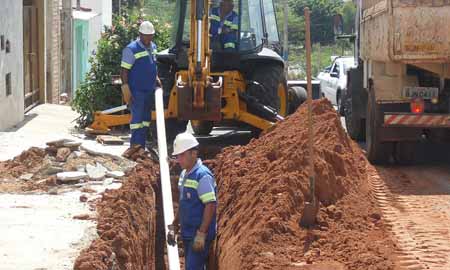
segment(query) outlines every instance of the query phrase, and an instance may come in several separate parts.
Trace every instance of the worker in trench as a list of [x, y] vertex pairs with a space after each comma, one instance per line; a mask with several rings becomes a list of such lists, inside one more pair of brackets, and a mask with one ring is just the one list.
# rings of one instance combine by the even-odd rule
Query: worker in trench
[[153, 40], [155, 29], [152, 23], [148, 21], [145, 21], [140, 24], [139, 31], [139, 38], [129, 44], [123, 49], [121, 65], [122, 93], [124, 102], [129, 105], [131, 112], [131, 118], [130, 127], [131, 133], [130, 148], [124, 152], [123, 156], [128, 158], [138, 151], [145, 151], [147, 136], [148, 138], [151, 118], [151, 112], [154, 105], [154, 92], [157, 85], [162, 86], [161, 82], [157, 75], [156, 52], [156, 46]]
[[181, 224], [181, 238], [184, 244], [185, 264], [185, 270], [204, 270], [208, 257], [209, 248], [216, 235], [216, 221], [217, 193], [215, 180], [212, 173], [202, 162], [198, 157], [198, 149], [199, 143], [192, 134], [186, 132], [177, 135], [174, 142], [173, 151], [173, 155], [183, 170], [180, 175], [178, 183], [179, 191], [179, 210], [175, 217], [173, 224], [169, 225], [169, 231], [167, 237], [168, 242], [171, 246], [176, 244], [176, 235]]
[[234, 4], [233, 0], [221, 0], [219, 7], [211, 9], [210, 20], [210, 30], [212, 49], [214, 50], [218, 49], [229, 52], [233, 52], [236, 48], [238, 28], [238, 22], [239, 18], [238, 14], [234, 10]]

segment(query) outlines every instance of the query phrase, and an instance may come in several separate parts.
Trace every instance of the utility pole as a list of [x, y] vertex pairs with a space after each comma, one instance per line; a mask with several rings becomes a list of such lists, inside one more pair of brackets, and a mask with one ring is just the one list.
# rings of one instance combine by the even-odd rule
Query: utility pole
[[283, 46], [284, 48], [283, 53], [283, 57], [285, 61], [286, 76], [287, 74], [288, 76], [288, 54], [289, 50], [288, 37], [288, 0], [283, 0], [284, 27], [283, 36]]

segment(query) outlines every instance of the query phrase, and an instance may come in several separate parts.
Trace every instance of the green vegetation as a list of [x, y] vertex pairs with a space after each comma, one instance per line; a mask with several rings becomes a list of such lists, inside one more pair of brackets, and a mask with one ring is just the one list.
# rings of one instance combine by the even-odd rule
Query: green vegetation
[[138, 34], [138, 28], [141, 21], [148, 20], [152, 22], [157, 30], [154, 41], [157, 45], [159, 50], [168, 48], [169, 44], [169, 28], [167, 24], [163, 23], [155, 16], [147, 16], [134, 12], [129, 12], [123, 13], [124, 15], [115, 17], [111, 28], [106, 29], [98, 43], [97, 52], [95, 56], [90, 59], [91, 68], [86, 76], [85, 83], [80, 86], [76, 91], [72, 104], [73, 109], [79, 113], [80, 117], [77, 121], [80, 126], [84, 127], [92, 122], [93, 112], [121, 105], [122, 101], [120, 86], [112, 84], [112, 76], [120, 73], [121, 52], [127, 45], [131, 41], [137, 38]]
[[[313, 45], [312, 48], [312, 73], [314, 77], [325, 67], [331, 64], [331, 56], [338, 55], [352, 55], [353, 51], [353, 44], [348, 40], [336, 40], [333, 31], [333, 19], [336, 14], [341, 14], [343, 21], [343, 29], [345, 34], [352, 34], [354, 30], [354, 18], [356, 10], [354, 4], [350, 1], [345, 2], [341, 0], [287, 0], [289, 7], [288, 22], [289, 56], [288, 60], [291, 71], [289, 75], [290, 79], [305, 78], [305, 62], [304, 39], [305, 33], [304, 16], [304, 8], [308, 6], [311, 11], [311, 36]], [[283, 37], [283, 22], [284, 24], [283, 4], [285, 0], [275, 0], [278, 23], [280, 30], [280, 37]]]

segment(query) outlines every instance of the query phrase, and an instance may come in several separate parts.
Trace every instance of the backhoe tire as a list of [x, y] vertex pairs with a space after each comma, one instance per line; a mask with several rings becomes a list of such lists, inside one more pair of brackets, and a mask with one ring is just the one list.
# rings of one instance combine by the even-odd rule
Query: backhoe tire
[[389, 163], [393, 153], [393, 143], [383, 143], [380, 139], [380, 135], [382, 120], [382, 112], [376, 102], [374, 91], [372, 88], [369, 92], [369, 97], [367, 109], [366, 130], [367, 159], [374, 164], [384, 164]]
[[191, 120], [191, 125], [195, 135], [201, 135], [205, 136], [210, 134], [213, 128], [213, 124], [215, 124], [211, 121], [205, 121], [195, 120]]
[[[247, 90], [248, 94], [258, 99], [263, 104], [276, 109], [281, 116], [287, 116], [289, 110], [288, 101], [288, 93], [287, 82], [285, 76], [284, 71], [282, 66], [274, 63], [261, 64], [255, 66], [252, 74], [249, 79], [257, 82], [264, 87], [261, 87], [252, 83]], [[249, 111], [252, 113], [261, 117], [265, 117], [257, 112]]]

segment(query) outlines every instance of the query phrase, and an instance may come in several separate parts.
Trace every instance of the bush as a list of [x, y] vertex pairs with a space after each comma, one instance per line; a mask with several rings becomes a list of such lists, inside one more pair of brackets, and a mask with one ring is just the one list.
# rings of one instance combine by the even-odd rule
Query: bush
[[116, 16], [113, 21], [113, 26], [106, 29], [98, 43], [97, 51], [95, 56], [91, 57], [89, 61], [91, 65], [90, 71], [87, 73], [85, 81], [76, 91], [72, 103], [72, 108], [81, 115], [77, 120], [79, 126], [83, 128], [89, 125], [92, 121], [94, 112], [122, 105], [121, 89], [119, 85], [112, 85], [112, 75], [119, 75], [122, 50], [127, 46], [129, 42], [137, 38], [139, 25], [144, 20], [148, 20], [153, 23], [157, 31], [154, 40], [158, 47], [158, 51], [169, 47], [170, 33], [170, 25], [161, 23], [157, 17], [140, 14], [136, 12], [130, 12], [131, 15]]

